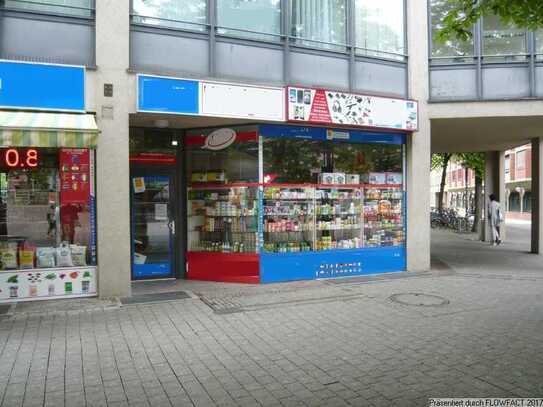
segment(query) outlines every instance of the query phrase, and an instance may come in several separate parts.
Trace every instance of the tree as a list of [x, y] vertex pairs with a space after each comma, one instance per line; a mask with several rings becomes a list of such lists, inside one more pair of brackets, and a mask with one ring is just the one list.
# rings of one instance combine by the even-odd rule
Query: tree
[[471, 0], [448, 0], [447, 3], [450, 8], [442, 20], [442, 26], [436, 38], [443, 43], [453, 38], [465, 41], [472, 37], [472, 26], [483, 16], [494, 15], [500, 17], [503, 24], [512, 24], [520, 28], [534, 31], [543, 27], [543, 1], [539, 0], [481, 0], [477, 1]]
[[449, 153], [437, 153], [432, 155], [431, 166], [432, 170], [441, 169], [442, 172], [441, 177], [440, 187], [438, 199], [438, 212], [441, 213], [443, 209], [443, 201], [447, 170], [448, 165], [453, 155]]
[[474, 201], [475, 207], [475, 220], [472, 228], [472, 232], [478, 232], [479, 228], [479, 225], [482, 213], [483, 203], [482, 196], [484, 172], [485, 172], [485, 158], [484, 153], [461, 153], [455, 155], [455, 159], [465, 164], [467, 168], [469, 168], [473, 170], [475, 174], [475, 197]]

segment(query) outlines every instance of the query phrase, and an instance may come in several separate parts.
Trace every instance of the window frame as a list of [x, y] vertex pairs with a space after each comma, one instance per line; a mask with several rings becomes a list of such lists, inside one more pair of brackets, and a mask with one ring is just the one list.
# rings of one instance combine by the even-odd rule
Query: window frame
[[[96, 0], [89, 0], [90, 5], [87, 7], [69, 5], [49, 4], [45, 2], [48, 0], [8, 0], [16, 4], [22, 4], [35, 5], [35, 8], [15, 7], [7, 5], [4, 0], [0, 0], [0, 10], [11, 12], [33, 14], [50, 16], [54, 17], [69, 18], [84, 20], [95, 20]], [[61, 10], [79, 10], [88, 12], [88, 15], [65, 12]], [[58, 8], [58, 11], [47, 10], [44, 8]], [[43, 9], [39, 9], [41, 5]]]

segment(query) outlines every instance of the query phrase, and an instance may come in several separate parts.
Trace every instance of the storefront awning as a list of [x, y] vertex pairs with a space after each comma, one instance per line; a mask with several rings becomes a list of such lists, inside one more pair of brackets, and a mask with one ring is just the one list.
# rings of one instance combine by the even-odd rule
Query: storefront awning
[[80, 148], [96, 148], [99, 133], [94, 116], [89, 114], [50, 113], [40, 112], [6, 111], [0, 111], [0, 147], [57, 147]]

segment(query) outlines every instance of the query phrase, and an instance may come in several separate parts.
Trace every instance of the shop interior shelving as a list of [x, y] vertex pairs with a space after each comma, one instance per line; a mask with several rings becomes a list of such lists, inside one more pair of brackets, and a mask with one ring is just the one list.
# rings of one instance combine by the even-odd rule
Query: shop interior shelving
[[258, 221], [258, 191], [257, 186], [250, 184], [234, 185], [202, 185], [189, 187], [188, 194], [188, 243], [189, 251], [199, 252], [244, 253], [257, 253]]
[[405, 243], [404, 206], [404, 194], [402, 185], [381, 185], [359, 184], [355, 185], [299, 184], [253, 184], [192, 185], [189, 189], [188, 216], [188, 251], [199, 252], [243, 253], [286, 253], [374, 247], [399, 246]]

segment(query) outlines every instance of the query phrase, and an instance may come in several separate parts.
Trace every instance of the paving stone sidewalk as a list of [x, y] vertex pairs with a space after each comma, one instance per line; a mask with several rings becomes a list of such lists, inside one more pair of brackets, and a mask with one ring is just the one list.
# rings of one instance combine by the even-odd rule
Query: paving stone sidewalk
[[[543, 397], [543, 274], [537, 275], [534, 269], [495, 273], [474, 265], [474, 270], [425, 273], [405, 278], [369, 278], [264, 286], [185, 285], [201, 295], [177, 301], [143, 305], [69, 306], [67, 313], [51, 306], [47, 312], [18, 311], [0, 321], [0, 402], [2, 406], [364, 406], [425, 406], [429, 397]], [[394, 294], [428, 294], [445, 299], [449, 302], [438, 306], [405, 305], [394, 301]], [[224, 307], [215, 307], [201, 298], [224, 302]]]

